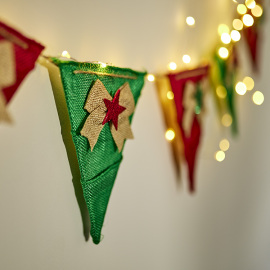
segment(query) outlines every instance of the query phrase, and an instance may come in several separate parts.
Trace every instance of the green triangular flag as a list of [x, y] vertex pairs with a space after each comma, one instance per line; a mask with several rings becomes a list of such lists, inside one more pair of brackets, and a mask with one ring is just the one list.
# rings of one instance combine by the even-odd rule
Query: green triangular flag
[[[76, 164], [78, 164], [83, 194], [89, 213], [91, 225], [90, 233], [95, 244], [99, 243], [101, 239], [101, 232], [109, 199], [122, 158], [123, 145], [126, 138], [132, 138], [132, 133], [130, 127], [134, 110], [141, 92], [144, 82], [144, 77], [146, 73], [134, 71], [130, 69], [121, 68], [94, 63], [85, 63], [55, 58], [50, 58], [45, 61], [54, 63], [59, 68], [70, 124], [68, 125], [64, 117], [61, 118], [61, 111], [64, 104], [59, 105], [57, 95], [54, 90], [55, 99], [61, 124], [63, 139], [66, 147], [73, 176], [75, 179], [76, 171]], [[72, 146], [65, 137], [68, 136], [63, 130], [67, 130], [67, 126], [69, 126], [74, 145]], [[74, 159], [74, 152], [71, 148], [75, 146], [77, 160]], [[52, 74], [50, 74], [53, 86]]]

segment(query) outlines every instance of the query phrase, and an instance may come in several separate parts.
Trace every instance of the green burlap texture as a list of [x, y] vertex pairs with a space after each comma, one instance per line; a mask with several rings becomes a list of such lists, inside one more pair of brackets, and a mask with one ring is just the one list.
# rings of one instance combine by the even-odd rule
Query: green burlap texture
[[[146, 73], [133, 71], [134, 70], [109, 66], [102, 68], [100, 64], [90, 63], [84, 63], [72, 61], [64, 61], [58, 58], [51, 58], [52, 61], [59, 67], [67, 105], [70, 121], [72, 138], [75, 146], [81, 177], [81, 181], [84, 197], [89, 213], [91, 225], [90, 233], [95, 244], [99, 243], [101, 239], [101, 232], [110, 196], [122, 157], [122, 151], [119, 152], [111, 134], [109, 123], [105, 124], [100, 134], [97, 142], [92, 152], [87, 138], [81, 136], [80, 132], [89, 114], [84, 108], [87, 97], [95, 81], [98, 79], [102, 82], [111, 96], [114, 96], [116, 92], [125, 82], [129, 83], [136, 105], [144, 83], [144, 77]], [[76, 74], [73, 72], [78, 70], [127, 76], [136, 77], [136, 79], [131, 79], [93, 74]], [[133, 114], [129, 120], [132, 121]]]

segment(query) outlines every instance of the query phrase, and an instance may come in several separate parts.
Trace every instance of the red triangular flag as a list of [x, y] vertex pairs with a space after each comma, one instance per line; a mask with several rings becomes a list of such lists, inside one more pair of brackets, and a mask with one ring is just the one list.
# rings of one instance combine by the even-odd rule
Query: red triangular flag
[[189, 188], [190, 192], [195, 192], [194, 176], [194, 172], [196, 160], [196, 156], [200, 140], [201, 133], [200, 120], [200, 116], [202, 112], [203, 106], [203, 101], [204, 95], [200, 84], [208, 75], [208, 66], [192, 69], [174, 74], [169, 74], [168, 76], [170, 80], [172, 90], [174, 94], [174, 99], [176, 107], [177, 113], [177, 119], [181, 132], [183, 141], [184, 149], [184, 153], [188, 168], [189, 176]]
[[243, 30], [244, 35], [247, 43], [250, 54], [252, 65], [253, 70], [257, 72], [258, 70], [258, 44], [260, 39], [259, 30], [257, 25], [253, 25], [252, 27], [248, 27]]
[[[252, 65], [253, 70], [257, 72], [259, 68], [259, 58], [261, 35], [260, 27], [262, 22], [264, 18], [262, 4], [263, 6], [263, 1], [259, 0], [256, 0], [256, 4], [255, 8], [248, 11], [248, 14], [253, 17], [254, 21], [253, 25], [244, 27], [243, 32], [250, 54]], [[258, 9], [261, 10], [261, 14], [260, 11], [258, 15]]]
[[5, 118], [4, 113], [5, 108], [3, 106], [9, 102], [18, 88], [21, 83], [26, 76], [34, 67], [37, 59], [44, 47], [40, 44], [33, 40], [26, 37], [17, 31], [8, 26], [1, 22], [0, 23], [0, 84], [1, 108], [3, 119]]

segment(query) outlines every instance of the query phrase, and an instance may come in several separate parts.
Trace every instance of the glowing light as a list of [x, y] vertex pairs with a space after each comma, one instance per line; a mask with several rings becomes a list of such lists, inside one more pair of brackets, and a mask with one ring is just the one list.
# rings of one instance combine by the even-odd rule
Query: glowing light
[[256, 105], [261, 105], [264, 101], [264, 96], [262, 92], [258, 91], [256, 91], [253, 95], [252, 97], [253, 101]]
[[224, 139], [220, 141], [219, 146], [221, 150], [225, 152], [226, 151], [229, 149], [230, 145], [229, 141], [226, 139]]
[[247, 7], [243, 4], [239, 4], [237, 7], [237, 12], [241, 15], [245, 14], [247, 11]]
[[218, 33], [220, 36], [224, 33], [229, 33], [230, 32], [229, 27], [225, 24], [220, 24], [218, 27]]
[[155, 80], [155, 76], [152, 74], [148, 74], [147, 79], [149, 80], [147, 81], [153, 82]]
[[221, 121], [224, 126], [227, 127], [231, 126], [232, 122], [232, 118], [230, 114], [224, 114]]
[[223, 47], [219, 48], [218, 52], [219, 56], [223, 59], [227, 59], [229, 55], [229, 52], [227, 48]]
[[174, 98], [174, 93], [172, 91], [168, 91], [167, 93], [167, 97], [169, 100], [173, 100]]
[[246, 93], [247, 89], [246, 85], [242, 82], [238, 82], [235, 87], [235, 91], [238, 93], [236, 94], [243, 95]]
[[71, 58], [70, 53], [69, 55], [68, 51], [63, 51], [61, 55], [63, 57], [67, 58]]
[[175, 133], [173, 129], [168, 129], [165, 134], [165, 138], [169, 141], [172, 141], [175, 137]]
[[218, 162], [222, 162], [225, 158], [225, 153], [222, 151], [217, 151], [215, 155], [215, 158]]
[[230, 34], [226, 33], [223, 33], [221, 36], [221, 41], [225, 44], [229, 44], [231, 42], [231, 38]]
[[243, 22], [239, 19], [234, 19], [233, 21], [233, 25], [234, 29], [238, 30], [242, 30], [243, 28]]
[[223, 99], [226, 98], [227, 94], [226, 88], [225, 87], [220, 85], [220, 87], [219, 85], [216, 89], [216, 93], [218, 97]]
[[239, 41], [241, 39], [241, 35], [239, 31], [235, 30], [232, 30], [231, 33], [231, 39], [235, 42]]
[[253, 9], [256, 5], [256, 2], [253, 0], [246, 0], [245, 3], [245, 4], [249, 9]]
[[255, 7], [251, 9], [251, 14], [252, 12], [253, 16], [258, 17], [262, 16], [263, 12], [263, 10], [261, 6], [257, 5]]
[[186, 23], [190, 26], [194, 26], [195, 24], [195, 19], [192, 17], [190, 16], [186, 18]]
[[176, 70], [177, 66], [177, 64], [173, 62], [170, 62], [168, 66], [170, 70]]
[[242, 18], [242, 20], [245, 26], [249, 27], [253, 25], [254, 24], [254, 20], [252, 16], [249, 14], [245, 14]]
[[105, 68], [107, 65], [108, 64], [102, 63], [100, 64], [102, 68]]
[[246, 86], [247, 90], [251, 91], [254, 87], [254, 80], [250, 77], [245, 77], [243, 80], [243, 82]]
[[191, 59], [192, 58], [188, 55], [183, 55], [182, 59], [185, 64], [186, 62], [186, 64], [190, 63]]

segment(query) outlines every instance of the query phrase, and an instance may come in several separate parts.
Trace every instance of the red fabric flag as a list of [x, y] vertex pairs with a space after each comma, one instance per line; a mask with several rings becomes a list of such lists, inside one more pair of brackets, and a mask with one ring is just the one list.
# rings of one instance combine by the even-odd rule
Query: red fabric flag
[[[243, 32], [248, 48], [250, 55], [253, 71], [258, 72], [259, 70], [259, 56], [261, 40], [262, 36], [261, 35], [261, 25], [263, 22], [264, 16], [263, 14], [259, 15], [257, 13], [256, 17], [253, 13], [253, 9], [248, 11], [248, 14], [252, 16], [253, 14], [253, 17], [254, 21], [253, 25], [248, 27], [244, 27]], [[259, 0], [256, 0], [256, 7], [261, 8], [262, 13], [263, 11], [263, 1]]]
[[0, 22], [0, 89], [2, 100], [6, 105], [10, 101], [16, 91], [23, 80], [26, 76], [34, 67], [37, 59], [41, 52], [45, 47], [33, 40], [26, 37], [20, 33], [2, 22]]
[[248, 27], [243, 30], [244, 35], [247, 43], [250, 54], [251, 59], [252, 63], [252, 67], [255, 72], [258, 72], [258, 49], [260, 38], [260, 36], [258, 26], [256, 22], [252, 27]]
[[[190, 192], [195, 192], [194, 173], [196, 161], [196, 156], [200, 140], [201, 132], [200, 119], [200, 115], [202, 111], [203, 107], [203, 92], [197, 89], [202, 81], [208, 77], [208, 66], [192, 69], [174, 74], [169, 74], [168, 76], [170, 80], [172, 90], [174, 94], [174, 99], [176, 107], [177, 113], [177, 120], [180, 128], [183, 141], [184, 149], [184, 155], [187, 163], [189, 175], [189, 188]], [[193, 85], [191, 84], [196, 85], [192, 88], [189, 87]]]

